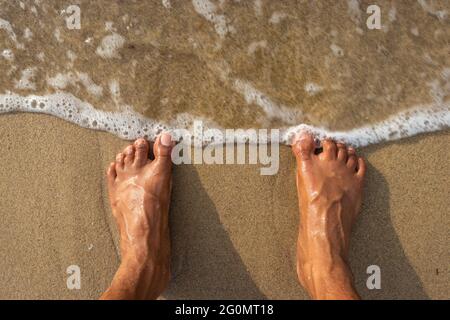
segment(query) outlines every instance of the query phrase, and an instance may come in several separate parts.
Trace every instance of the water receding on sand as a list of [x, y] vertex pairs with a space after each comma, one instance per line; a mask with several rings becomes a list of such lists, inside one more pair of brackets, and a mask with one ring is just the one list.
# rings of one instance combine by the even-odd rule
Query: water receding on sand
[[73, 19], [75, 10], [68, 3], [60, 1], [0, 1], [0, 112], [39, 112], [51, 114], [85, 127], [108, 131], [126, 139], [146, 136], [151, 139], [163, 130], [190, 126], [195, 119], [205, 120], [208, 127], [225, 128], [283, 128], [282, 142], [286, 142], [293, 132], [306, 128], [322, 136], [329, 135], [356, 145], [362, 145], [450, 127], [450, 2], [423, 0], [405, 2], [376, 1], [381, 10], [381, 29], [369, 30], [366, 24], [368, 2], [355, 0], [341, 1], [242, 1], [232, 0], [152, 1], [142, 2], [78, 1], [72, 5], [80, 9], [79, 25]]

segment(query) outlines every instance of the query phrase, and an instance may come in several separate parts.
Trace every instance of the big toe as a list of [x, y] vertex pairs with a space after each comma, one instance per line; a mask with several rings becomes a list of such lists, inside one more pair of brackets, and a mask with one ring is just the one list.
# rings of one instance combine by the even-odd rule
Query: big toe
[[155, 156], [155, 165], [163, 172], [167, 170], [170, 170], [172, 165], [171, 154], [174, 144], [171, 135], [167, 133], [164, 133], [158, 136], [153, 147], [153, 151]]
[[297, 159], [297, 160], [306, 161], [311, 159], [314, 154], [315, 146], [314, 140], [313, 136], [309, 133], [305, 132], [302, 132], [296, 137], [292, 146], [292, 148], [293, 152]]

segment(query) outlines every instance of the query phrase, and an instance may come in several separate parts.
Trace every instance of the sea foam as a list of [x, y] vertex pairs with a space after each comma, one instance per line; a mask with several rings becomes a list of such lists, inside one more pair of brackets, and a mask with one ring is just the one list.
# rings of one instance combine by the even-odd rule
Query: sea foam
[[[130, 140], [142, 137], [152, 140], [163, 131], [173, 132], [177, 129], [186, 129], [193, 133], [192, 126], [195, 119], [187, 114], [180, 115], [174, 120], [168, 123], [163, 123], [145, 117], [135, 112], [131, 108], [118, 112], [109, 112], [96, 109], [90, 104], [81, 100], [73, 95], [68, 93], [59, 92], [54, 94], [43, 96], [30, 95], [24, 96], [13, 94], [0, 94], [0, 113], [17, 113], [21, 112], [40, 113], [52, 115], [85, 128], [109, 132], [123, 139]], [[311, 132], [316, 138], [321, 139], [326, 137], [349, 144], [355, 147], [361, 147], [386, 141], [390, 141], [413, 136], [417, 134], [442, 130], [450, 127], [450, 104], [441, 102], [435, 104], [422, 106], [407, 110], [391, 116], [383, 121], [345, 131], [332, 131], [325, 128], [302, 124], [280, 129], [280, 143], [290, 144], [294, 136], [301, 131]], [[205, 130], [212, 128], [225, 132], [211, 121], [205, 121], [203, 125]], [[207, 144], [212, 142], [217, 143], [224, 142], [213, 137], [202, 143]], [[252, 143], [259, 142], [240, 137], [236, 137], [236, 141], [246, 141]]]

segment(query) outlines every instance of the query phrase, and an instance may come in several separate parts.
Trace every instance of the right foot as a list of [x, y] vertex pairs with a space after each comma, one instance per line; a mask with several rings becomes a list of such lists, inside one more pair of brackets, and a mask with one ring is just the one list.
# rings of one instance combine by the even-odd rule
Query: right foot
[[366, 168], [363, 159], [357, 157], [353, 148], [328, 140], [322, 141], [323, 152], [315, 154], [315, 143], [313, 138], [310, 134], [304, 133], [292, 144], [292, 149], [297, 161], [297, 184], [300, 212], [300, 223], [297, 248], [297, 273], [301, 284], [305, 287], [312, 297], [320, 299], [329, 298], [358, 298], [352, 283], [352, 277], [348, 262], [349, 241], [351, 229], [360, 210], [362, 199], [363, 180]]

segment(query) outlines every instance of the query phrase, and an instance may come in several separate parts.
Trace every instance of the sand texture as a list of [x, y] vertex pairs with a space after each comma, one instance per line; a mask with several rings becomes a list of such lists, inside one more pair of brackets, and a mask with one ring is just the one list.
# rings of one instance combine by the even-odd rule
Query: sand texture
[[[380, 124], [389, 137], [402, 137], [432, 127], [444, 131], [366, 147], [360, 151], [368, 160], [369, 166], [363, 211], [352, 235], [351, 264], [359, 293], [365, 298], [450, 299], [449, 205], [450, 139], [446, 115], [438, 126], [427, 116], [416, 121], [420, 130], [411, 130], [397, 114], [417, 106], [429, 113], [434, 108], [448, 115], [450, 98], [449, 27], [450, 1], [429, 0], [411, 1], [380, 0], [382, 29], [369, 30], [366, 25], [368, 1], [251, 0], [231, 1], [196, 0], [188, 1], [73, 1], [81, 11], [81, 28], [68, 28], [69, 4], [64, 1], [20, 1], [0, 0], [0, 263], [0, 298], [96, 299], [109, 284], [120, 262], [117, 233], [106, 195], [104, 173], [109, 162], [128, 142], [117, 137], [153, 137], [166, 127], [188, 127], [193, 119], [203, 119], [208, 126], [227, 128], [285, 128], [303, 123], [335, 130], [347, 130], [398, 117], [394, 127]], [[198, 298], [304, 299], [308, 297], [296, 280], [295, 253], [298, 213], [294, 158], [287, 146], [282, 146], [279, 174], [262, 177], [257, 165], [176, 165], [170, 219], [173, 250], [173, 278], [163, 299]], [[366, 268], [372, 264], [381, 267], [382, 290], [368, 290]], [[76, 264], [81, 269], [81, 290], [69, 290], [66, 285], [68, 267]], [[150, 129], [123, 115], [127, 112], [158, 124]], [[12, 111], [45, 112], [47, 115], [12, 113]], [[80, 127], [91, 127], [116, 134], [88, 130]]]
[[[96, 299], [107, 286], [119, 263], [117, 235], [105, 194], [104, 169], [126, 142], [108, 134], [83, 129], [52, 117], [43, 115], [18, 114], [0, 116], [1, 181], [0, 186], [0, 298]], [[279, 175], [260, 177], [258, 166], [252, 165], [188, 165], [177, 166], [174, 170], [174, 184], [170, 217], [173, 246], [173, 278], [164, 298], [204, 298], [303, 299], [307, 297], [295, 278], [295, 247], [298, 212], [294, 175], [295, 163], [288, 147], [282, 147]], [[446, 132], [420, 136], [393, 143], [368, 147], [360, 151], [368, 160], [369, 165], [363, 210], [352, 237], [351, 264], [360, 294], [365, 298], [419, 298], [448, 299], [450, 295], [448, 262], [449, 258], [449, 208], [450, 134]], [[369, 291], [365, 286], [367, 265], [380, 265], [382, 274], [382, 289]], [[66, 286], [66, 267], [76, 264], [81, 268], [81, 290], [69, 290]]]

